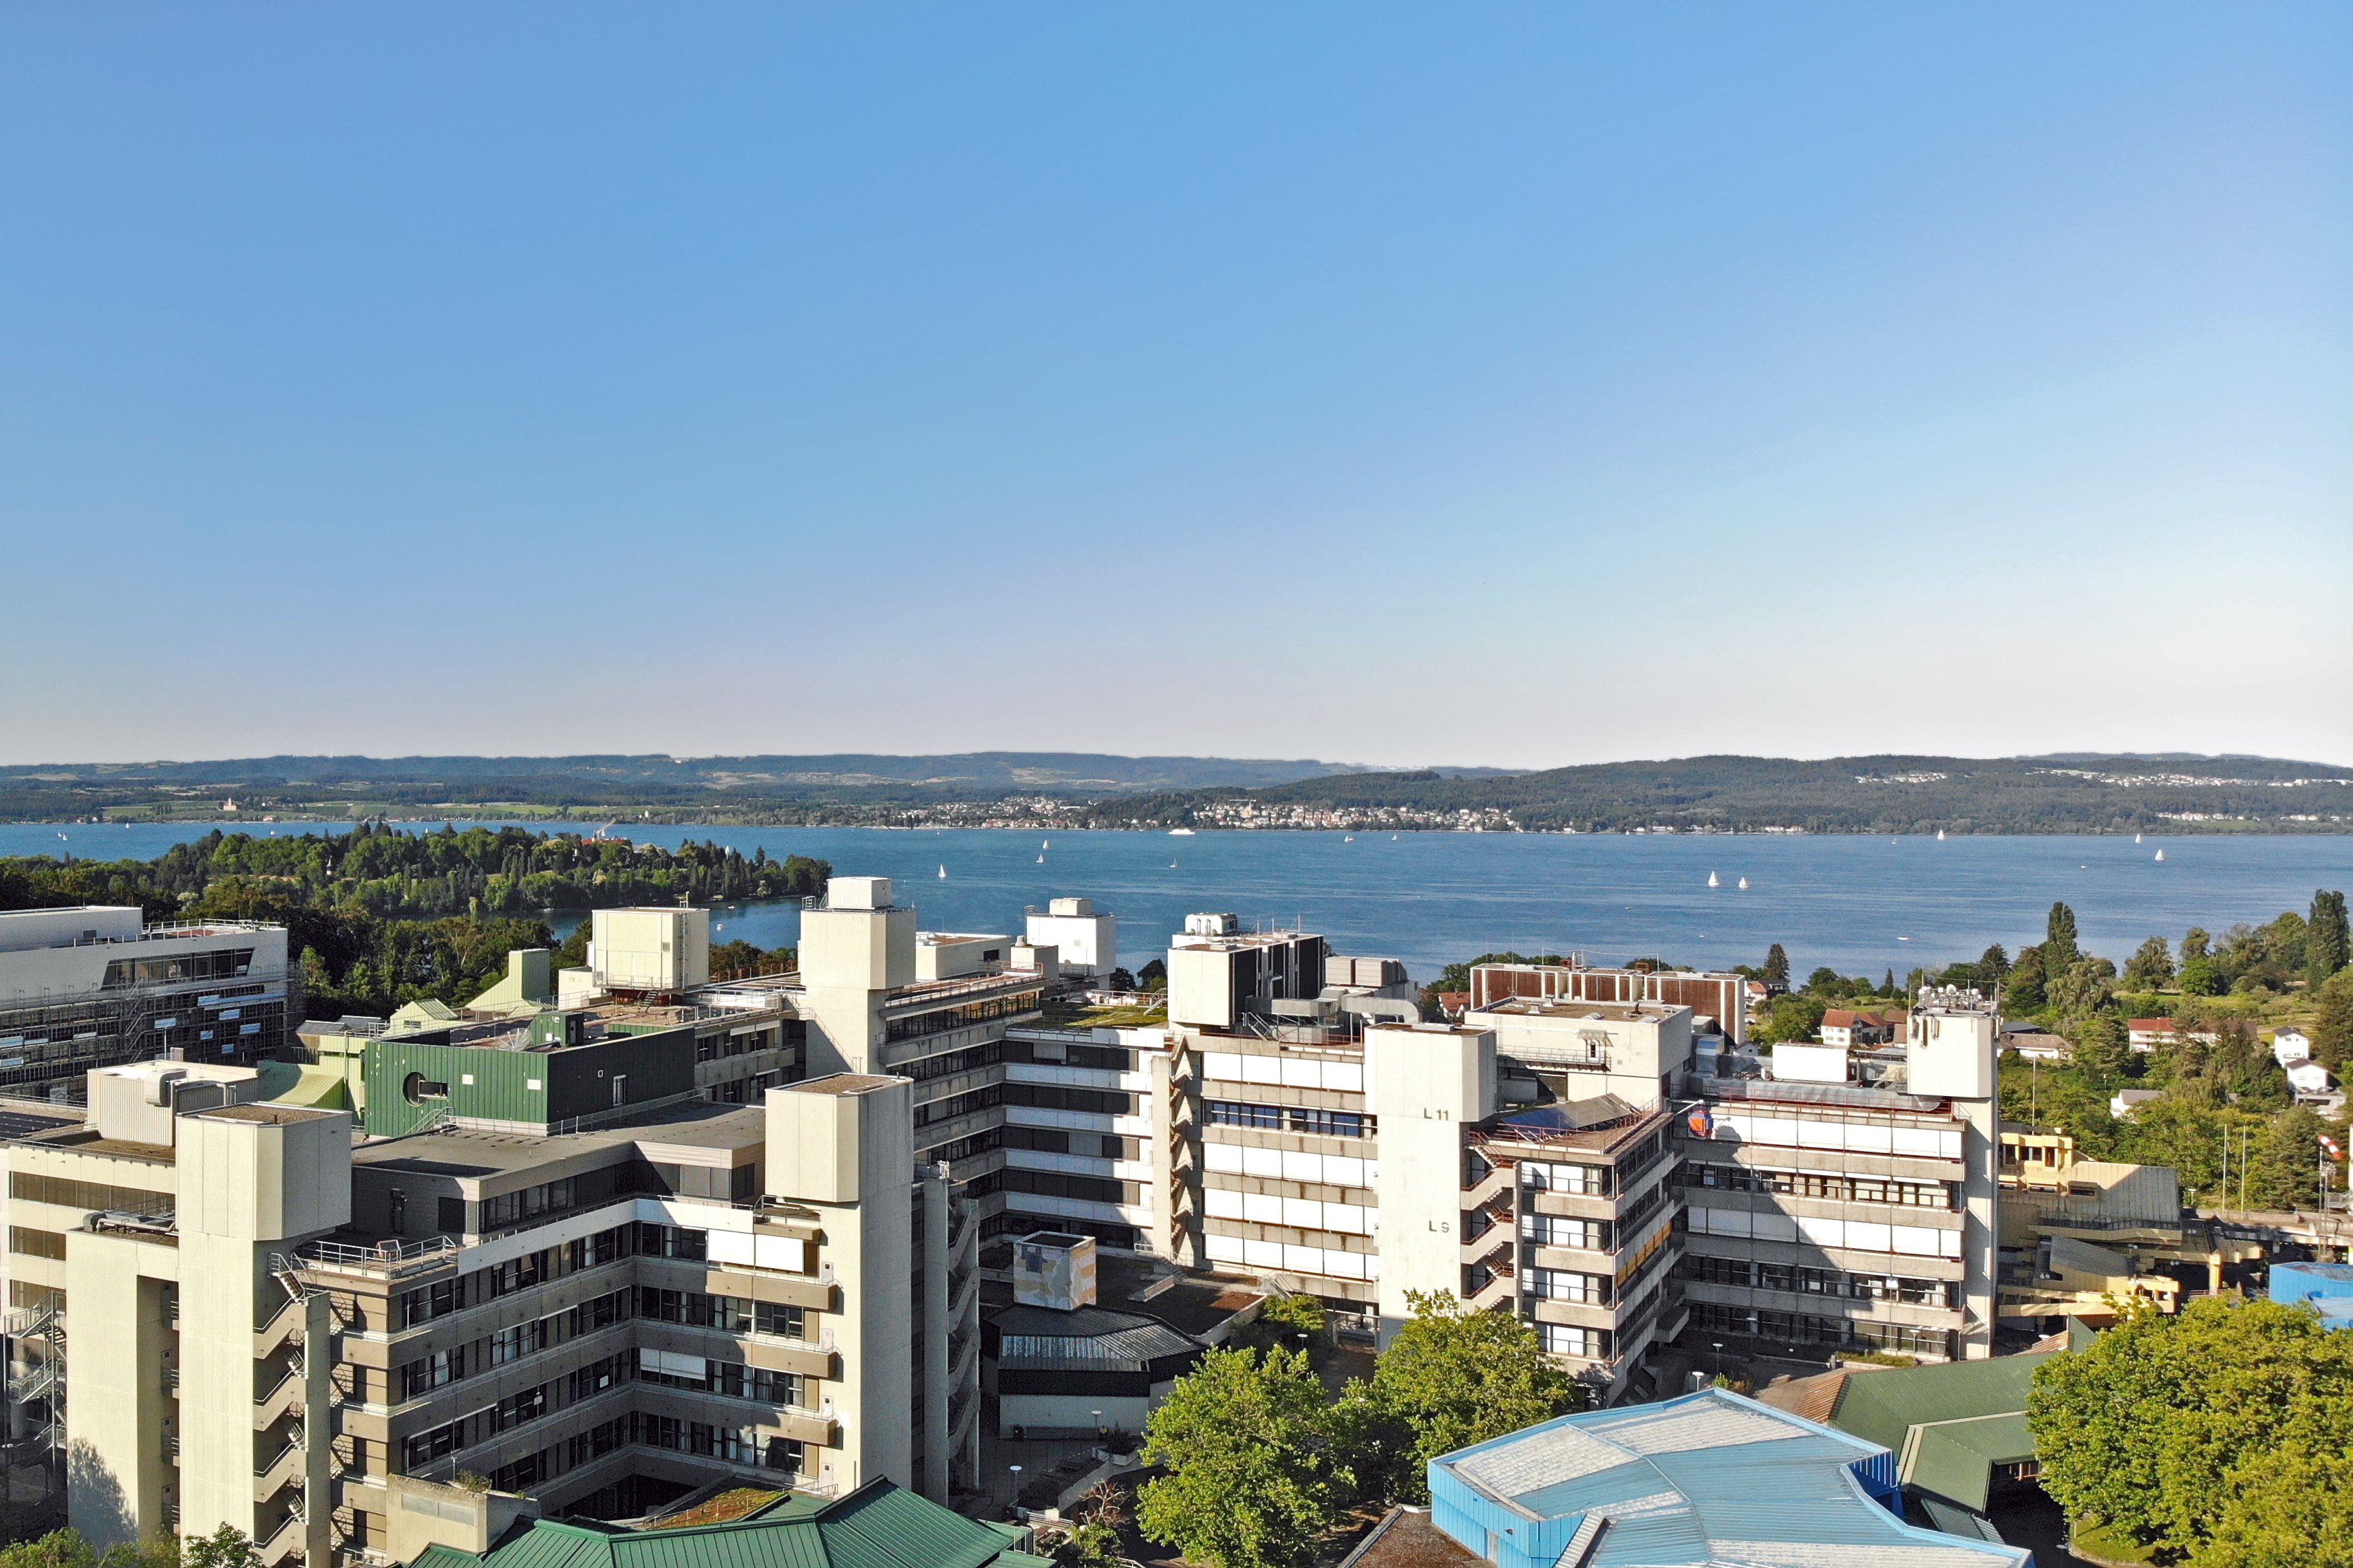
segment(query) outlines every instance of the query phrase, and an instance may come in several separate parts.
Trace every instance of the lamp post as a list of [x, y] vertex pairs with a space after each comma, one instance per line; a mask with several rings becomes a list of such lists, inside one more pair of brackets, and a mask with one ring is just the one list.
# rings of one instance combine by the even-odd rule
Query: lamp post
[[1096, 1436], [1099, 1443], [1107, 1438], [1107, 1430], [1103, 1422], [1103, 1412], [1100, 1409], [1095, 1409], [1091, 1412], [1094, 1424]]
[[1009, 1518], [1015, 1522], [1018, 1522], [1020, 1510], [1019, 1497], [1020, 1476], [1024, 1468], [1019, 1464], [1016, 1463], [1009, 1466], [1011, 1480], [1011, 1497], [1009, 1506]]

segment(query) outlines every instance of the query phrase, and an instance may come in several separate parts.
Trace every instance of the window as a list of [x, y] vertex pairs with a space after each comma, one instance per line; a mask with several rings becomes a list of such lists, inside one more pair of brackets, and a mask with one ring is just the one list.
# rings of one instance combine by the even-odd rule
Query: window
[[547, 1319], [495, 1330], [490, 1339], [490, 1363], [494, 1366], [506, 1363], [546, 1349], [550, 1331]]
[[459, 1347], [435, 1352], [403, 1367], [400, 1374], [403, 1398], [413, 1398], [467, 1376], [466, 1347]]
[[701, 1261], [707, 1258], [707, 1231], [640, 1222], [637, 1226], [637, 1250], [639, 1256]]
[[526, 1219], [575, 1206], [576, 1188], [575, 1180], [565, 1179], [485, 1199], [481, 1205], [481, 1227], [485, 1232], [511, 1226]]
[[1528, 1271], [1529, 1284], [1527, 1294], [1543, 1299], [1593, 1304], [1606, 1304], [1609, 1299], [1610, 1280], [1604, 1277], [1568, 1271], [1536, 1268]]
[[1535, 1214], [1524, 1214], [1521, 1217], [1521, 1235], [1524, 1239], [1543, 1246], [1607, 1251], [1609, 1247], [1609, 1226], [1607, 1222]]
[[1375, 1135], [1375, 1118], [1366, 1114], [1306, 1107], [1281, 1106], [1219, 1100], [1204, 1101], [1204, 1124], [1359, 1139]]
[[1569, 1325], [1541, 1322], [1535, 1324], [1543, 1350], [1551, 1354], [1591, 1360], [1607, 1359], [1609, 1335], [1606, 1331]]
[[634, 1352], [625, 1351], [609, 1355], [574, 1370], [569, 1375], [567, 1383], [568, 1402], [575, 1403], [629, 1381], [635, 1372], [638, 1358]]
[[71, 1208], [110, 1211], [155, 1216], [172, 1215], [174, 1211], [174, 1194], [21, 1172], [10, 1172], [9, 1194], [13, 1198]]
[[1524, 1161], [1519, 1166], [1521, 1184], [1524, 1188], [1577, 1195], [1607, 1195], [1610, 1189], [1610, 1170], [1607, 1167]]
[[63, 1233], [31, 1227], [10, 1226], [9, 1250], [16, 1254], [62, 1261], [66, 1255], [66, 1239]]

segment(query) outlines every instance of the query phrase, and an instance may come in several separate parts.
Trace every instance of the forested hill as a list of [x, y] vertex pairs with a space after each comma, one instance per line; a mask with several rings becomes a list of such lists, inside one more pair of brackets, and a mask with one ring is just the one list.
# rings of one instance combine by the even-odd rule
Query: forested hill
[[1455, 828], [1558, 831], [1703, 830], [1831, 833], [2353, 832], [2353, 769], [2253, 757], [2083, 754], [1996, 760], [1887, 755], [1803, 761], [1731, 756], [1590, 765], [1484, 777], [1446, 776], [1434, 772], [1366, 773], [1291, 782], [1263, 788], [1172, 792], [1100, 802], [1089, 820], [1102, 826]]
[[375, 814], [508, 816], [566, 812], [694, 821], [894, 820], [902, 810], [1030, 795], [1082, 802], [1135, 793], [1267, 785], [1349, 771], [1349, 765], [1314, 761], [997, 752], [923, 756], [854, 754], [677, 757], [628, 754], [520, 757], [280, 756], [207, 762], [40, 764], [0, 767], [0, 820], [216, 816], [228, 797], [246, 814], [269, 812], [290, 817], [353, 819]]

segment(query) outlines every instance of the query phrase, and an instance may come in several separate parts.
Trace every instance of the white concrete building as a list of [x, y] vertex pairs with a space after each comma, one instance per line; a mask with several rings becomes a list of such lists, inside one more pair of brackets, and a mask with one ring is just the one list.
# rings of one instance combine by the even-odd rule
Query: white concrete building
[[137, 907], [89, 906], [0, 912], [0, 1096], [78, 1099], [87, 1072], [95, 1067], [154, 1058], [237, 1064], [270, 1058], [290, 1042], [300, 1018], [299, 973], [290, 970], [286, 931], [280, 926], [233, 921], [147, 924]]
[[1104, 980], [1118, 964], [1118, 921], [1113, 913], [1097, 910], [1091, 899], [1081, 897], [1051, 898], [1045, 911], [1030, 909], [1026, 913], [1025, 938], [1031, 946], [1055, 948], [1062, 972], [1095, 981]]

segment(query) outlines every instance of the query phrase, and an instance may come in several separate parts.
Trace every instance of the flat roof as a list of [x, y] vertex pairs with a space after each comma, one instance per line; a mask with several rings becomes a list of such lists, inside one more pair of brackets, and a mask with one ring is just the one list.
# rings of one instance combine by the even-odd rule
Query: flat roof
[[843, 1072], [782, 1087], [795, 1092], [831, 1095], [849, 1095], [864, 1093], [906, 1080], [890, 1076]]
[[1900, 1563], [1912, 1568], [2031, 1568], [2026, 1549], [1968, 1540], [1908, 1526], [1865, 1487], [1894, 1493], [1893, 1455], [1881, 1446], [1777, 1410], [1722, 1389], [1712, 1388], [1673, 1400], [1573, 1415], [1440, 1457], [1430, 1464], [1432, 1492], [1475, 1528], [1515, 1528], [1545, 1549], [1530, 1553], [1544, 1558], [1583, 1545], [1588, 1563], [1663, 1568], [1815, 1568], [1829, 1561]]
[[699, 1102], [649, 1112], [642, 1118], [575, 1132], [545, 1135], [459, 1128], [371, 1140], [354, 1145], [353, 1167], [469, 1177], [497, 1175], [605, 1151], [628, 1148], [732, 1149], [765, 1137], [764, 1109]]
[[287, 1125], [332, 1118], [347, 1118], [349, 1113], [273, 1103], [249, 1103], [212, 1108], [187, 1113], [193, 1117], [210, 1120], [247, 1121], [274, 1125]]
[[1692, 1009], [1683, 1005], [1657, 1002], [1618, 1003], [1561, 998], [1514, 997], [1501, 999], [1471, 1010], [1470, 1016], [1497, 1014], [1551, 1020], [1636, 1021], [1655, 1020]]

